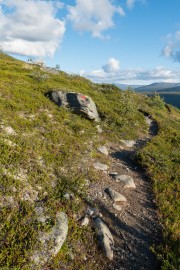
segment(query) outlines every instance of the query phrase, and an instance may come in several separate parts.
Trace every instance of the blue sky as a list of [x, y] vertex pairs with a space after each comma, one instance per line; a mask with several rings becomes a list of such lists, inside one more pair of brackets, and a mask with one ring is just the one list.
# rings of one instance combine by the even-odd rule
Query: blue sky
[[30, 57], [45, 60], [46, 64], [53, 67], [58, 63], [61, 69], [67, 72], [79, 74], [97, 82], [136, 84], [145, 84], [164, 81], [169, 82], [180, 82], [180, 0], [66, 0], [59, 1], [31, 0], [0, 0], [0, 45], [4, 52], [11, 54], [20, 59], [26, 60]]

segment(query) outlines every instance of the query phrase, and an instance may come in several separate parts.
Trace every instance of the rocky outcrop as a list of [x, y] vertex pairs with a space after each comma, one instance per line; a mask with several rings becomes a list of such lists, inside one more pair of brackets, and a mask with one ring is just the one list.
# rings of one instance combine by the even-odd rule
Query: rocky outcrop
[[99, 117], [96, 106], [93, 100], [88, 96], [84, 95], [80, 93], [71, 92], [57, 91], [52, 91], [47, 94], [47, 95], [49, 98], [59, 106], [62, 106], [70, 108], [73, 112], [84, 116], [85, 117], [91, 120], [94, 120], [99, 121]]

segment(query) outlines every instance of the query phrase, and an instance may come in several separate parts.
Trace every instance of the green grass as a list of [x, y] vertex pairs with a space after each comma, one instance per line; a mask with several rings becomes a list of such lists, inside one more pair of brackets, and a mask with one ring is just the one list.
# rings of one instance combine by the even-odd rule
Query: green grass
[[[178, 166], [179, 153], [178, 149], [179, 143], [179, 111], [172, 108], [170, 115], [160, 98], [149, 98], [131, 91], [121, 91], [113, 85], [95, 84], [84, 78], [74, 75], [69, 75], [62, 71], [57, 74], [53, 74], [46, 72], [39, 67], [22, 62], [4, 54], [0, 53], [0, 110], [1, 114], [0, 125], [0, 213], [1, 218], [0, 233], [0, 269], [8, 267], [14, 269], [29, 269], [29, 255], [36, 245], [38, 232], [42, 230], [46, 231], [54, 221], [56, 212], [63, 209], [69, 216], [69, 230], [68, 239], [59, 254], [46, 266], [55, 270], [65, 265], [66, 269], [84, 269], [84, 254], [88, 253], [89, 243], [98, 252], [92, 230], [79, 227], [73, 217], [78, 214], [83, 213], [85, 205], [84, 200], [86, 196], [85, 180], [98, 181], [99, 175], [92, 168], [93, 159], [101, 158], [95, 149], [103, 143], [117, 142], [121, 139], [135, 139], [147, 135], [147, 127], [143, 116], [139, 109], [146, 111], [154, 116], [160, 127], [159, 134], [143, 149], [138, 154], [138, 160], [147, 168], [148, 174], [153, 178], [154, 191], [157, 199], [159, 210], [164, 228], [164, 244], [155, 251], [162, 261], [164, 269], [176, 269], [177, 265], [178, 223], [179, 206], [177, 200], [179, 186], [178, 179], [179, 175]], [[72, 113], [68, 109], [60, 108], [48, 99], [44, 94], [53, 89], [78, 92], [89, 95], [96, 103], [102, 120], [100, 124], [103, 130], [102, 135], [97, 132], [96, 124], [82, 117]], [[32, 192], [31, 196], [37, 196], [39, 201], [43, 201], [43, 205], [50, 217], [49, 223], [43, 226], [36, 221], [34, 210], [35, 203], [24, 199], [28, 189]], [[102, 254], [94, 255], [95, 262], [88, 260], [85, 266], [90, 269], [98, 269], [96, 262], [96, 257], [100, 260]], [[72, 201], [65, 200], [63, 195], [67, 192], [76, 194]], [[8, 127], [12, 127], [15, 133], [9, 134], [4, 130]], [[78, 259], [72, 260], [70, 255], [71, 251], [76, 253]], [[106, 158], [102, 158], [102, 162], [108, 162]], [[78, 249], [80, 244], [83, 249]]]

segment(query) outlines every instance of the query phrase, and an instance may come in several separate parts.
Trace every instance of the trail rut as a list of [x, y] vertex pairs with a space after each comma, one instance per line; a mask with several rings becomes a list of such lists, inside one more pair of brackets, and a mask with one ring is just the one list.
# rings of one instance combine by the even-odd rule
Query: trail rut
[[[149, 116], [145, 116], [149, 124], [149, 133], [145, 138], [136, 141], [136, 145], [132, 148], [126, 147], [122, 148], [122, 144], [111, 145], [110, 159], [111, 163], [110, 170], [111, 174], [105, 174], [102, 180], [96, 184], [90, 187], [89, 194], [93, 199], [95, 205], [97, 205], [102, 215], [102, 219], [108, 226], [113, 236], [115, 244], [114, 247], [114, 257], [113, 261], [107, 261], [106, 265], [101, 267], [101, 269], [120, 270], [137, 270], [141, 269], [148, 270], [156, 270], [160, 268], [155, 256], [150, 248], [157, 245], [161, 242], [162, 238], [161, 226], [158, 218], [158, 214], [155, 199], [153, 195], [151, 181], [143, 169], [137, 166], [132, 157], [133, 157], [139, 147], [143, 147], [153, 136], [157, 135], [158, 129], [157, 123]], [[109, 187], [125, 196], [128, 202], [121, 204], [122, 211], [119, 211], [113, 207], [113, 203], [105, 191], [106, 187]], [[118, 182], [112, 177], [113, 173], [117, 173], [119, 175], [125, 174], [131, 176], [134, 180], [137, 189], [124, 189], [122, 184]]]

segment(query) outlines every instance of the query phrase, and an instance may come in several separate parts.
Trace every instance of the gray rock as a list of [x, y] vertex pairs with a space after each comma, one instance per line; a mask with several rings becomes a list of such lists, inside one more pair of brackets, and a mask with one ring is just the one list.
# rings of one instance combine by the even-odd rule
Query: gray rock
[[111, 198], [114, 202], [126, 202], [126, 198], [121, 194], [115, 191], [110, 188], [106, 188], [105, 191]]
[[88, 225], [90, 220], [88, 220], [90, 219], [86, 216], [82, 218], [81, 221], [81, 226], [87, 226]]
[[116, 178], [114, 177], [118, 175], [118, 173], [116, 172], [110, 172], [109, 175], [114, 178]]
[[94, 168], [98, 170], [106, 171], [108, 168], [109, 167], [105, 164], [103, 164], [101, 163], [97, 162], [93, 164]]
[[33, 251], [32, 255], [30, 258], [32, 263], [32, 267], [43, 265], [45, 263], [52, 257], [56, 255], [60, 250], [66, 238], [68, 230], [68, 222], [67, 215], [63, 212], [61, 212], [57, 214], [55, 224], [49, 232], [41, 232], [39, 235], [39, 243], [42, 249]]
[[110, 259], [111, 261], [113, 258], [113, 248], [114, 242], [113, 237], [110, 231], [107, 226], [101, 219], [97, 217], [97, 218], [94, 219], [95, 225], [97, 229], [97, 232], [99, 243], [101, 247], [105, 253], [106, 257]]
[[49, 218], [50, 217], [44, 214], [44, 210], [43, 207], [39, 206], [36, 206], [35, 209], [37, 220], [38, 222], [42, 222], [42, 223], [46, 222], [47, 218], [48, 220]]
[[119, 175], [115, 176], [116, 181], [118, 182], [122, 182], [124, 184], [124, 188], [136, 188], [136, 186], [132, 177], [128, 175], [122, 174], [123, 175]]
[[96, 128], [98, 133], [102, 133], [103, 131], [101, 127], [99, 126], [101, 125], [97, 125]]
[[98, 152], [99, 152], [107, 156], [108, 156], [108, 151], [106, 147], [105, 146], [101, 146], [97, 148]]
[[74, 198], [74, 194], [72, 193], [66, 193], [62, 196], [67, 200], [69, 200]]
[[51, 100], [57, 104], [58, 106], [62, 106], [71, 108], [72, 111], [78, 114], [82, 115], [91, 120], [95, 120], [98, 121], [100, 120], [99, 117], [96, 106], [92, 99], [88, 96], [84, 95], [80, 93], [70, 92], [67, 93], [62, 91], [52, 91], [47, 94]]
[[113, 207], [114, 209], [118, 211], [121, 211], [122, 209], [121, 205], [119, 205], [115, 203], [114, 202]]
[[148, 126], [150, 126], [152, 122], [152, 121], [149, 117], [145, 116], [145, 121]]
[[132, 147], [136, 144], [136, 141], [132, 140], [121, 140], [122, 143], [126, 145], [126, 146], [131, 148]]
[[100, 214], [98, 210], [98, 209], [90, 207], [88, 207], [87, 211], [87, 215], [88, 215], [93, 218], [94, 218], [98, 216], [102, 216], [101, 212]]

